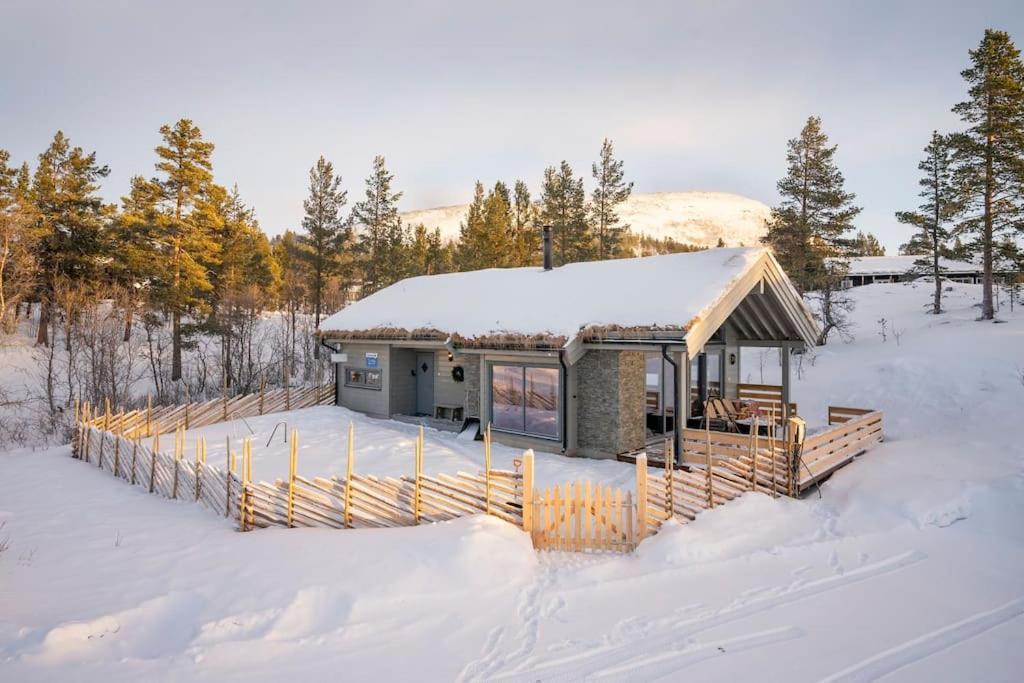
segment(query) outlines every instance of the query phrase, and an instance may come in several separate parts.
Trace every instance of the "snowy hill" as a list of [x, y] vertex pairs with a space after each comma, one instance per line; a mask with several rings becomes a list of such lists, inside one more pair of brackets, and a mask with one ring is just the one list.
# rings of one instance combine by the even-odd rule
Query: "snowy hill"
[[[621, 208], [619, 212], [623, 222], [630, 225], [633, 232], [659, 238], [672, 238], [680, 242], [713, 247], [721, 237], [727, 246], [754, 245], [765, 232], [764, 224], [769, 214], [769, 207], [759, 201], [738, 195], [722, 192], [691, 191], [687, 192], [634, 193]], [[439, 227], [446, 240], [458, 237], [460, 224], [466, 216], [468, 205], [459, 205], [411, 211], [401, 214], [404, 222], [414, 225], [422, 223], [429, 228]]]

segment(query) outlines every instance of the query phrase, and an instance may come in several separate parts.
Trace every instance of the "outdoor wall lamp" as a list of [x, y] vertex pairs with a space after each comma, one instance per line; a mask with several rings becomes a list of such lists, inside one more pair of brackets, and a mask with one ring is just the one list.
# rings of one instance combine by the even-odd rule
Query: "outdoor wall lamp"
[[736, 364], [736, 359], [737, 361], [736, 354], [734, 353], [730, 353], [728, 357], [729, 363], [731, 366]]

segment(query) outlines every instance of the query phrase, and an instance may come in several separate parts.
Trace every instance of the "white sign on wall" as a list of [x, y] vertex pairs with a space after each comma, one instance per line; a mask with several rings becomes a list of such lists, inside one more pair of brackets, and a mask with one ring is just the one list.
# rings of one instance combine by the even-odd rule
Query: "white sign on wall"
[[331, 353], [331, 363], [345, 363], [348, 361], [348, 357], [347, 353]]

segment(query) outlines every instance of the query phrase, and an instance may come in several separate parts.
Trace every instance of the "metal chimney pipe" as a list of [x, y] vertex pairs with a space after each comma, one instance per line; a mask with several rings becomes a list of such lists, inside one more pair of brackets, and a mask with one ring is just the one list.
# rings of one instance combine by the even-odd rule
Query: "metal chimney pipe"
[[551, 225], [544, 225], [542, 230], [543, 238], [543, 267], [545, 271], [552, 269], [552, 255], [551, 232]]

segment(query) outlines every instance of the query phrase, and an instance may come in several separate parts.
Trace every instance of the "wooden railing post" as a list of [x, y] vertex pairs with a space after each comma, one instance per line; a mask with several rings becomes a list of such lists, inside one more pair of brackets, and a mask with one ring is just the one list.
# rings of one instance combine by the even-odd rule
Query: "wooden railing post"
[[352, 479], [354, 467], [355, 451], [355, 436], [354, 423], [350, 422], [348, 433], [348, 447], [344, 496], [344, 520], [346, 528], [352, 528], [352, 523], [351, 505], [352, 497]]
[[638, 541], [643, 539], [646, 535], [647, 509], [647, 457], [646, 453], [641, 453], [636, 460], [636, 489], [637, 497], [636, 501], [637, 521], [637, 537]]
[[151, 394], [147, 394], [146, 426], [146, 438], [152, 436], [152, 398]]

